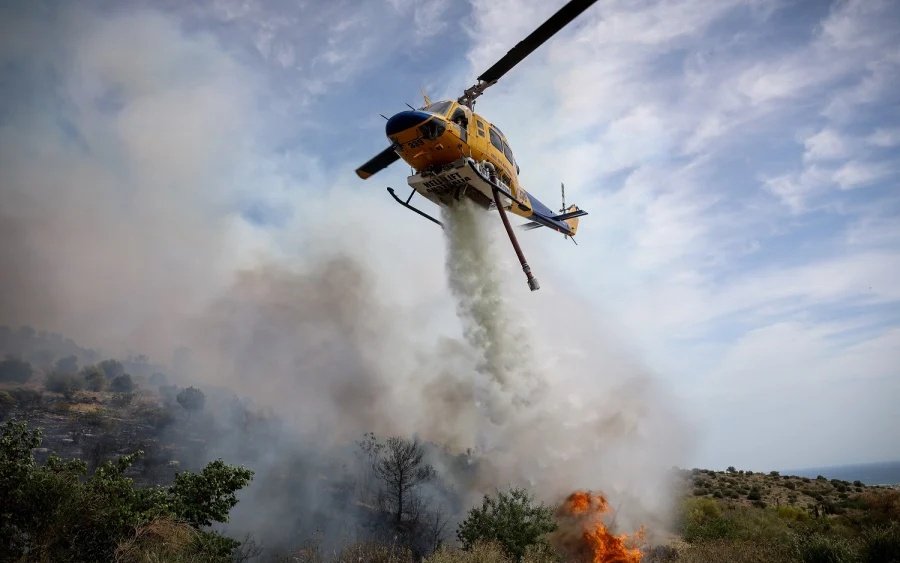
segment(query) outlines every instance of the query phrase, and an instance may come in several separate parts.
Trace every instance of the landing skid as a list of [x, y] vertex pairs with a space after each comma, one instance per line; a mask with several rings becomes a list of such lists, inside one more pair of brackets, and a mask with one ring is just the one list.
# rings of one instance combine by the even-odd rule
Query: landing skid
[[404, 201], [398, 197], [392, 187], [387, 187], [387, 190], [394, 199], [401, 205], [423, 217], [435, 223], [443, 228], [443, 223], [424, 212], [409, 204], [409, 202], [416, 193], [414, 188], [408, 198]]
[[[494, 205], [500, 214], [502, 222], [526, 276], [528, 286], [532, 292], [540, 288], [538, 280], [532, 273], [512, 227], [506, 213], [504, 203], [501, 198], [507, 198], [513, 202], [521, 204], [506, 190], [497, 182], [495, 174], [491, 172], [486, 179], [478, 170], [480, 178], [490, 186]], [[417, 208], [408, 204], [417, 191], [414, 187], [409, 196], [405, 201], [397, 196], [392, 187], [387, 187], [387, 190], [397, 203], [436, 224], [443, 228], [443, 223]]]

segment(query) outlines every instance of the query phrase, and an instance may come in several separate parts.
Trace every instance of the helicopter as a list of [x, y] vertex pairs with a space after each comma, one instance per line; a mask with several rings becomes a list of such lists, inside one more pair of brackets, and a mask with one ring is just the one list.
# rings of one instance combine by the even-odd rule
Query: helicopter
[[523, 188], [519, 180], [520, 170], [505, 136], [498, 127], [474, 111], [475, 100], [510, 70], [593, 4], [597, 0], [571, 0], [476, 79], [477, 83], [465, 90], [458, 99], [432, 102], [426, 94], [423, 107], [402, 111], [387, 119], [384, 132], [392, 144], [355, 170], [360, 179], [366, 179], [400, 159], [410, 165], [414, 173], [406, 179], [412, 191], [405, 200], [400, 198], [391, 187], [386, 188], [391, 196], [404, 207], [441, 226], [442, 222], [409, 203], [416, 192], [438, 205], [451, 206], [465, 198], [486, 210], [497, 210], [524, 272], [531, 292], [541, 287], [529, 266], [507, 215], [507, 211], [530, 220], [520, 227], [529, 230], [544, 227], [554, 230], [573, 240], [577, 231], [579, 218], [588, 214], [576, 205], [565, 206], [565, 188], [562, 184], [562, 208], [556, 213]]

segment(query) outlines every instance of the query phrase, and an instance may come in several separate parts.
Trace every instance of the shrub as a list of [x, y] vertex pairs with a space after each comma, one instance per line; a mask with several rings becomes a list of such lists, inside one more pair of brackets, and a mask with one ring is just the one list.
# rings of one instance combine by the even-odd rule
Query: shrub
[[81, 389], [83, 383], [81, 379], [75, 375], [55, 372], [47, 376], [45, 382], [45, 388], [50, 391], [60, 393], [70, 400], [74, 395], [74, 393]]
[[754, 486], [747, 495], [747, 499], [752, 501], [756, 501], [761, 500], [761, 493], [758, 487]]
[[99, 409], [94, 411], [86, 412], [79, 417], [83, 424], [96, 428], [108, 429], [113, 426], [113, 422], [109, 417], [109, 413]]
[[174, 422], [174, 417], [168, 409], [152, 405], [143, 404], [138, 407], [135, 416], [146, 424], [160, 430]]
[[884, 526], [867, 530], [863, 535], [862, 539], [861, 560], [862, 563], [897, 563], [900, 559], [900, 523], [895, 522], [888, 526]]
[[108, 359], [99, 363], [97, 367], [103, 372], [107, 379], [111, 380], [119, 376], [124, 374], [124, 366], [119, 361], [112, 359]]
[[512, 488], [507, 492], [498, 491], [495, 497], [484, 495], [481, 507], [472, 508], [457, 530], [457, 537], [466, 550], [472, 549], [478, 541], [495, 542], [499, 543], [507, 554], [517, 561], [521, 561], [528, 547], [543, 542], [543, 537], [556, 528], [552, 510], [542, 504], [536, 504], [530, 495], [523, 489]]
[[781, 474], [777, 471], [770, 471], [769, 475], [773, 477], [777, 477]]
[[205, 395], [198, 389], [193, 387], [189, 387], [184, 389], [177, 394], [176, 400], [182, 407], [190, 412], [193, 411], [199, 411], [203, 409], [205, 401]]
[[809, 514], [805, 510], [791, 506], [781, 506], [776, 509], [777, 515], [781, 518], [790, 521], [804, 522], [809, 520]]
[[851, 543], [843, 538], [813, 534], [813, 535], [798, 537], [795, 543], [795, 554], [802, 563], [855, 563], [856, 559], [853, 548]]
[[680, 520], [681, 533], [687, 542], [692, 542], [731, 537], [735, 531], [732, 523], [723, 517], [719, 503], [714, 500], [706, 498], [693, 498], [683, 502]]
[[129, 393], [134, 390], [135, 386], [130, 375], [128, 374], [122, 374], [112, 379], [110, 383], [110, 390], [122, 393]]

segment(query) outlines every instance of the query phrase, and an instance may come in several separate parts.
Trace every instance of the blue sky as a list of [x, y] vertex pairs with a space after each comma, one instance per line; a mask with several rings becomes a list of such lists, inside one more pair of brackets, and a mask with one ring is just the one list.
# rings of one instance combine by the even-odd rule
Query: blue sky
[[[504, 130], [522, 167], [521, 179], [528, 189], [553, 208], [560, 180], [566, 182], [567, 198], [589, 210], [575, 246], [541, 231], [522, 238], [548, 296], [532, 297], [518, 277], [509, 294], [517, 303], [539, 298], [549, 308], [560, 293], [592, 313], [615, 343], [649, 370], [681, 410], [694, 443], [685, 463], [763, 469], [900, 459], [900, 191], [900, 5], [889, 0], [833, 2], [753, 0], [600, 2], [481, 97], [476, 108]], [[450, 2], [432, 0], [312, 1], [213, 0], [200, 2], [47, 2], [4, 5], [0, 124], [6, 161], [62, 163], [59, 176], [80, 176], [111, 209], [141, 209], [134, 222], [151, 231], [161, 216], [174, 228], [154, 242], [131, 240], [137, 247], [166, 259], [153, 265], [191, 273], [145, 287], [175, 305], [215, 283], [226, 262], [266, 253], [287, 258], [322, 252], [330, 237], [355, 240], [384, 290], [420, 284], [412, 297], [393, 296], [394, 304], [441, 318], [452, 316], [442, 279], [443, 245], [439, 235], [389, 201], [383, 186], [404, 187], [407, 170], [399, 164], [363, 184], [352, 170], [386, 145], [381, 117], [420, 103], [422, 89], [435, 99], [457, 96], [480, 72], [555, 11], [555, 5], [537, 0]], [[105, 239], [138, 238], [123, 224]], [[66, 286], [64, 296], [87, 296], [88, 289]], [[193, 242], [182, 254], [170, 250], [183, 239]], [[148, 274], [136, 260], [133, 283]], [[128, 301], [136, 317], [150, 313]], [[94, 269], [111, 266], [95, 257]], [[23, 179], [39, 173], [25, 167]]]

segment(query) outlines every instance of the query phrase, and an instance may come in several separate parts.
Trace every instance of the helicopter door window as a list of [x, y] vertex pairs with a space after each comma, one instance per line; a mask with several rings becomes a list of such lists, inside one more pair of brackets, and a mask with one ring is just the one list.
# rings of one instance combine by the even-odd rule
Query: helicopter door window
[[476, 120], [477, 130], [479, 136], [481, 137], [485, 137], [484, 126], [483, 122], [479, 120]]
[[509, 162], [514, 165], [515, 164], [511, 150], [507, 144], [503, 142], [503, 152]]

